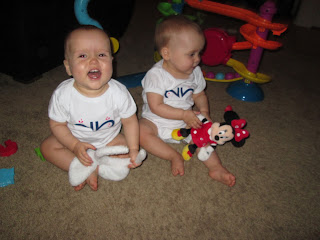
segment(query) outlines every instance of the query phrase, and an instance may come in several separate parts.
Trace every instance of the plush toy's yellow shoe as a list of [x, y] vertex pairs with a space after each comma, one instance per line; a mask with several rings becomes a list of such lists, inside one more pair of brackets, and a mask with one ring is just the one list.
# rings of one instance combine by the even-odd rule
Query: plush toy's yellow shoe
[[182, 136], [180, 132], [180, 129], [175, 129], [171, 132], [173, 133], [171, 134], [173, 139], [176, 140], [180, 141], [181, 140], [185, 138], [185, 137]]
[[183, 148], [182, 153], [182, 155], [184, 159], [184, 160], [189, 161], [191, 159], [192, 155], [192, 154], [189, 150], [189, 145], [187, 145]]

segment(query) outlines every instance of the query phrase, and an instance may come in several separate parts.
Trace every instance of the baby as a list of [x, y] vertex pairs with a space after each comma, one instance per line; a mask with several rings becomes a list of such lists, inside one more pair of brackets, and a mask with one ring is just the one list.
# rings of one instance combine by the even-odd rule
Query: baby
[[[147, 73], [142, 81], [143, 91], [142, 95], [144, 103], [140, 123], [140, 145], [150, 153], [160, 158], [171, 161], [171, 168], [173, 176], [184, 175], [184, 161], [181, 154], [166, 143], [178, 142], [172, 138], [171, 134], [174, 129], [183, 128], [187, 126], [190, 128], [200, 128], [202, 123], [196, 115], [201, 113], [204, 117], [211, 121], [209, 110], [208, 100], [204, 90], [206, 86], [205, 80], [198, 64], [200, 63], [200, 54], [205, 44], [205, 38], [203, 32], [197, 24], [179, 14], [178, 16], [170, 16], [158, 25], [155, 32], [155, 42], [156, 48], [162, 57], [162, 60], [155, 64]], [[210, 177], [229, 186], [235, 185], [235, 176], [222, 166], [221, 162], [215, 150], [210, 156], [208, 160], [202, 162], [208, 168]], [[193, 104], [197, 107], [198, 111], [192, 111]]]
[[[88, 148], [94, 150], [105, 146], [126, 145], [129, 149], [129, 155], [131, 162], [128, 167], [133, 168], [139, 166], [135, 162], [139, 149], [139, 126], [136, 114], [136, 105], [132, 97], [124, 85], [111, 78], [113, 71], [112, 60], [113, 62], [112, 50], [109, 37], [104, 31], [94, 26], [84, 25], [74, 30], [66, 37], [65, 44], [65, 57], [64, 64], [66, 71], [73, 78], [63, 81], [56, 89], [51, 98], [48, 111], [50, 120], [49, 124], [52, 134], [41, 143], [41, 151], [43, 155], [47, 160], [63, 170], [68, 171], [72, 160], [77, 157], [84, 166], [90, 166], [93, 162], [91, 158], [87, 153]], [[87, 184], [95, 191], [98, 187], [98, 167], [84, 182], [79, 185], [74, 187], [76, 191], [80, 190]], [[124, 135], [119, 132], [123, 126]]]

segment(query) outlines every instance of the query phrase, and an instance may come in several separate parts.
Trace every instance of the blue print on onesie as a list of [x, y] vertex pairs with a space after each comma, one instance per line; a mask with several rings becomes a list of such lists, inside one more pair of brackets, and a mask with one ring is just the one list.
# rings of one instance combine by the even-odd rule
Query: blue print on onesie
[[98, 121], [95, 121], [95, 124], [94, 122], [90, 122], [90, 126], [87, 126], [81, 123], [76, 124], [74, 125], [81, 126], [87, 128], [91, 128], [93, 132], [94, 131], [97, 131], [103, 127], [103, 126], [107, 124], [106, 128], [111, 128], [114, 124], [114, 120], [108, 120], [104, 122], [103, 122], [100, 126]]
[[183, 87], [178, 87], [176, 91], [174, 90], [167, 90], [164, 95], [166, 99], [167, 98], [168, 98], [172, 96], [171, 92], [172, 93], [177, 97], [180, 98], [182, 98], [189, 92], [191, 92], [191, 95], [194, 91], [194, 89], [190, 88], [189, 88], [185, 90], [184, 91]]

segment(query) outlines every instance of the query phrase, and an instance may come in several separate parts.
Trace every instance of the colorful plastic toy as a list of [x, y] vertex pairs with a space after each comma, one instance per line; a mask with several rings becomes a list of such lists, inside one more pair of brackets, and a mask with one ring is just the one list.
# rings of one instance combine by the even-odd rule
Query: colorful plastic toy
[[0, 187], [4, 187], [11, 184], [14, 184], [14, 168], [10, 168], [8, 169], [2, 168], [4, 169], [0, 169]]
[[[157, 8], [161, 14], [162, 14], [166, 17], [168, 16], [182, 14], [183, 9], [185, 4], [184, 0], [171, 0], [173, 1], [164, 2], [160, 2], [157, 6]], [[196, 21], [197, 17], [189, 15], [184, 15], [188, 18], [194, 21], [195, 19]], [[164, 19], [162, 18], [158, 20], [157, 23], [159, 23]]]
[[11, 155], [17, 152], [18, 148], [17, 143], [12, 141], [10, 139], [4, 142], [5, 146], [5, 147], [1, 145], [0, 146], [0, 157], [6, 157]]
[[87, 11], [87, 7], [90, 0], [75, 0], [74, 5], [74, 9], [75, 15], [79, 23], [83, 25], [93, 25], [101, 29], [103, 29], [103, 28], [100, 24], [100, 23], [90, 17]]
[[[237, 43], [233, 37], [229, 36], [221, 30], [212, 29], [208, 29], [205, 33], [207, 41], [207, 46], [202, 59], [203, 63], [212, 66], [220, 64], [224, 64], [231, 67], [245, 79], [238, 81], [239, 79], [230, 79], [226, 81], [237, 81], [233, 83], [227, 88], [227, 92], [232, 96], [240, 100], [253, 102], [263, 100], [264, 95], [261, 89], [254, 83], [267, 83], [272, 79], [268, 76], [257, 72], [264, 49], [274, 50], [282, 46], [280, 42], [266, 40], [270, 29], [274, 35], [279, 35], [287, 30], [287, 25], [283, 24], [273, 23], [271, 21], [277, 10], [273, 1], [267, 0], [260, 8], [260, 15], [248, 10], [206, 0], [186, 0], [186, 3], [192, 7], [249, 22], [240, 28], [240, 32], [247, 41]], [[251, 49], [250, 55], [247, 66], [231, 58], [231, 50], [241, 50], [243, 49]], [[214, 79], [206, 78], [207, 80], [216, 81], [224, 81], [224, 79]]]
[[136, 86], [141, 86], [141, 82], [144, 77], [146, 74], [146, 72], [142, 72], [140, 73], [136, 73], [123, 76], [118, 77], [117, 80], [118, 81], [125, 85], [127, 88], [138, 87]]
[[46, 160], [43, 156], [39, 147], [34, 149], [36, 154], [41, 160], [42, 161], [46, 161]]

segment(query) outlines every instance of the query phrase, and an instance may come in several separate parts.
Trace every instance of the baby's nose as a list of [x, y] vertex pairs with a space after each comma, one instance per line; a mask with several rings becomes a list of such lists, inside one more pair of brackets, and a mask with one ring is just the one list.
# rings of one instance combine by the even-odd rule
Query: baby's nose
[[195, 59], [195, 62], [199, 63], [201, 60], [201, 56], [199, 55], [197, 55]]
[[90, 60], [90, 62], [97, 62], [97, 58], [96, 57], [92, 57]]

